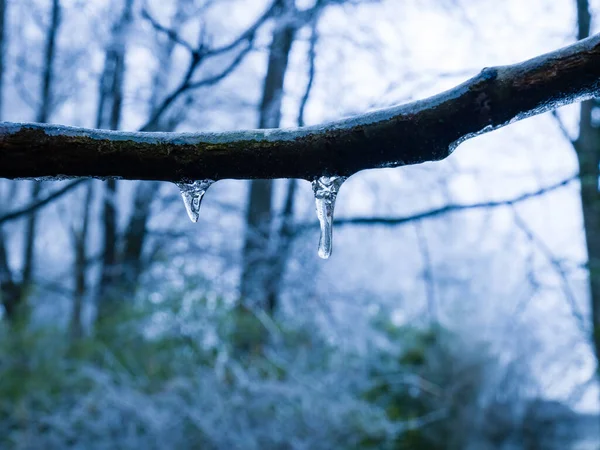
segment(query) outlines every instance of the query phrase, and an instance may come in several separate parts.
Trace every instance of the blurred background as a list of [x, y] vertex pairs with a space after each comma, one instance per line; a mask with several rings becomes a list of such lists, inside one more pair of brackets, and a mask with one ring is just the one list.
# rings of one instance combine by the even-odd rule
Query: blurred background
[[[219, 181], [208, 190], [196, 225], [188, 219], [176, 184], [86, 179], [57, 182], [0, 181], [0, 449], [600, 449], [599, 389], [594, 335], [599, 342], [600, 287], [588, 273], [588, 254], [600, 259], [594, 237], [600, 230], [590, 198], [597, 196], [600, 109], [594, 100], [517, 123], [466, 142], [444, 161], [402, 168], [362, 171], [344, 182], [337, 200], [333, 256], [326, 262], [316, 256], [319, 231], [310, 183], [302, 180]], [[100, 128], [153, 131], [229, 130], [310, 125], [432, 95], [468, 79], [484, 67], [514, 63], [560, 47], [593, 33], [600, 11], [600, 1], [586, 0], [73, 0], [0, 0], [0, 119]], [[586, 148], [596, 151], [594, 163], [581, 169], [592, 188], [579, 185], [578, 158]]]

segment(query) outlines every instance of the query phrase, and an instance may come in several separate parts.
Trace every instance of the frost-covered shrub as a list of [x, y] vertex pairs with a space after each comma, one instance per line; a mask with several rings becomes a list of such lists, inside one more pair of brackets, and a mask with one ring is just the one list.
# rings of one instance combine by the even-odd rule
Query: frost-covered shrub
[[479, 360], [469, 357], [474, 353], [455, 336], [440, 329], [424, 330], [375, 324], [386, 335], [387, 345], [375, 345], [365, 354], [358, 354], [326, 342], [314, 328], [285, 326], [285, 321], [269, 323], [271, 338], [259, 350], [243, 354], [231, 337], [231, 325], [239, 322], [236, 311], [222, 302], [196, 298], [190, 308], [186, 301], [176, 300], [126, 312], [88, 338], [72, 343], [64, 333], [53, 330], [2, 329], [0, 348], [0, 448], [89, 449], [149, 449], [182, 448], [215, 449], [450, 448], [439, 445], [452, 441], [452, 428], [460, 425], [479, 389]]
[[397, 327], [383, 317], [378, 323], [379, 328], [384, 332], [388, 340], [387, 350], [376, 352], [377, 360], [373, 361], [369, 378], [372, 382], [372, 387], [365, 392], [364, 397], [384, 410], [389, 420], [397, 424], [398, 432], [392, 441], [365, 440], [365, 447], [399, 449], [461, 449], [466, 447], [477, 406], [477, 401], [485, 383], [485, 372], [490, 365], [487, 351], [480, 343], [464, 340], [458, 335], [436, 325], [426, 328], [416, 328], [408, 326]]

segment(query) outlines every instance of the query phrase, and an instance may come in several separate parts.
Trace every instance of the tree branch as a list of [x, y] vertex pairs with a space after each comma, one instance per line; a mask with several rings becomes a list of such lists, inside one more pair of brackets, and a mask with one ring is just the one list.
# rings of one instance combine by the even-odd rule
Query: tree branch
[[174, 29], [166, 27], [162, 25], [150, 14], [148, 10], [144, 7], [141, 12], [142, 17], [147, 20], [150, 24], [156, 31], [165, 35], [172, 41], [188, 50], [192, 54], [198, 53], [200, 50], [195, 48], [184, 39], [180, 37], [178, 33]]
[[578, 305], [576, 296], [571, 287], [568, 274], [564, 268], [560, 260], [556, 258], [552, 251], [540, 237], [529, 227], [524, 219], [520, 216], [515, 208], [511, 204], [516, 226], [519, 228], [532, 243], [537, 246], [540, 251], [552, 266], [560, 278], [563, 291], [572, 315], [575, 319], [580, 330], [587, 334], [590, 331], [586, 325], [586, 321]]
[[575, 140], [570, 134], [565, 124], [560, 116], [556, 110], [554, 110], [551, 114], [557, 124], [559, 129], [563, 135], [565, 139], [566, 139], [573, 145], [575, 145]]
[[298, 126], [303, 127], [305, 124], [305, 111], [312, 89], [314, 83], [316, 68], [316, 48], [318, 40], [317, 20], [318, 16], [316, 16], [311, 25], [311, 33], [309, 43], [308, 59], [309, 61], [308, 80], [305, 91], [301, 99], [297, 120]]
[[187, 86], [187, 90], [192, 89], [197, 89], [203, 87], [213, 86], [213, 85], [217, 84], [225, 78], [237, 68], [248, 54], [253, 48], [252, 42], [248, 42], [246, 46], [236, 56], [222, 71], [214, 75], [193, 82], [189, 82]]
[[[350, 225], [359, 226], [381, 225], [388, 226], [396, 226], [431, 218], [449, 213], [467, 210], [485, 209], [506, 206], [511, 206], [533, 198], [538, 197], [566, 186], [579, 178], [577, 174], [569, 178], [552, 185], [541, 188], [536, 191], [526, 193], [510, 199], [469, 204], [451, 204], [402, 217], [355, 217], [335, 219], [334, 222], [335, 227]], [[298, 230], [319, 226], [317, 223], [312, 222], [297, 225]]]
[[10, 221], [12, 221], [33, 213], [66, 194], [78, 186], [86, 180], [84, 179], [83, 179], [73, 181], [59, 189], [52, 192], [32, 203], [22, 208], [12, 211], [0, 216], [0, 225]]
[[323, 175], [350, 175], [364, 169], [401, 166], [444, 159], [464, 140], [508, 124], [579, 100], [591, 98], [600, 91], [600, 33], [564, 48], [515, 65], [484, 69], [477, 76], [450, 90], [427, 99], [374, 112], [324, 125], [293, 129], [259, 130], [212, 133], [130, 133], [82, 129], [52, 125], [4, 123], [0, 125], [0, 178], [36, 178], [111, 177], [178, 182], [199, 179], [313, 178]]

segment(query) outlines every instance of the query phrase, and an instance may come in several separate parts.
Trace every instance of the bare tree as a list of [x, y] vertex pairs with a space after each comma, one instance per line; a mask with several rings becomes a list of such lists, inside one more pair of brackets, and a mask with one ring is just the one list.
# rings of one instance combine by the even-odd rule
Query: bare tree
[[[113, 26], [111, 41], [105, 53], [104, 69], [100, 79], [99, 90], [98, 108], [96, 122], [97, 128], [105, 128], [117, 130], [121, 121], [123, 93], [125, 73], [125, 54], [128, 35], [133, 19], [133, 0], [126, 0], [120, 17]], [[119, 274], [117, 224], [117, 181], [113, 179], [105, 181], [104, 192], [102, 225], [103, 233], [103, 246], [101, 272], [97, 301], [99, 318], [109, 314], [118, 298], [118, 294], [114, 291], [118, 282]]]
[[[245, 304], [262, 308], [272, 315], [276, 310], [290, 242], [291, 224], [296, 186], [296, 181], [289, 182], [282, 218], [282, 225], [277, 229], [274, 222], [275, 214], [273, 203], [273, 181], [269, 179], [256, 179], [251, 182], [247, 202], [245, 243], [243, 253], [241, 284], [240, 291], [242, 300]], [[304, 126], [304, 112], [315, 74], [314, 60], [317, 35], [317, 20], [327, 6], [335, 4], [352, 3], [345, 0], [317, 0], [313, 7], [302, 11], [297, 8], [295, 0], [279, 0], [276, 4], [278, 9], [275, 18], [275, 25], [269, 50], [268, 63], [259, 110], [258, 128], [276, 128], [280, 127], [282, 101], [285, 95], [284, 82], [292, 46], [300, 29], [308, 26], [312, 29], [309, 54], [309, 80], [305, 94], [301, 100], [298, 121], [300, 127]]]
[[[273, 269], [271, 254], [272, 202], [273, 182], [267, 179], [262, 180], [253, 180], [250, 185], [246, 218], [246, 230], [240, 291], [243, 303], [252, 307], [259, 307], [272, 313], [276, 306], [272, 300], [273, 294], [270, 290]], [[294, 0], [279, 0], [277, 4], [278, 8], [275, 17], [275, 26], [269, 51], [267, 71], [264, 82], [262, 98], [260, 105], [258, 128], [279, 128], [281, 120], [281, 106], [284, 93], [284, 81], [292, 46], [299, 24], [295, 22], [296, 13]]]
[[[7, 247], [5, 243], [0, 243], [4, 257], [0, 259], [3, 275], [9, 288], [9, 293], [2, 298], [7, 316], [11, 321], [18, 315], [27, 315], [27, 307], [25, 303], [33, 278], [35, 255], [35, 245], [37, 218], [36, 210], [29, 212], [25, 226], [25, 243], [20, 282], [15, 281], [14, 274], [11, 274], [6, 255]], [[50, 22], [46, 31], [43, 68], [40, 86], [40, 99], [36, 119], [37, 123], [46, 123], [50, 117], [53, 105], [52, 89], [54, 80], [54, 68], [56, 56], [56, 42], [60, 27], [61, 11], [60, 0], [52, 0], [50, 15]], [[37, 202], [41, 189], [41, 182], [33, 181], [31, 187], [30, 196], [31, 202]], [[3, 3], [2, 10], [5, 15], [5, 7]], [[0, 239], [4, 240], [4, 236], [0, 234]], [[1, 22], [4, 24], [4, 17]]]
[[[272, 5], [246, 29], [230, 42], [220, 47], [210, 47], [205, 30], [201, 30], [198, 44], [194, 46], [178, 35], [177, 28], [183, 19], [183, 8], [185, 1], [178, 4], [172, 26], [168, 27], [156, 20], [148, 9], [144, 8], [142, 14], [158, 34], [165, 36], [167, 40], [160, 53], [161, 67], [157, 70], [162, 73], [154, 77], [153, 95], [148, 118], [144, 125], [140, 127], [140, 131], [171, 131], [178, 126], [185, 116], [178, 114], [169, 115], [175, 104], [183, 97], [192, 95], [193, 91], [215, 85], [234, 72], [248, 54], [252, 48], [256, 32], [273, 13], [274, 9]], [[145, 243], [147, 239], [147, 224], [150, 218], [152, 202], [158, 192], [160, 183], [140, 183], [136, 186], [133, 198], [133, 211], [123, 233], [116, 231], [116, 204], [114, 200], [105, 201], [104, 224], [105, 242], [103, 264], [103, 276], [98, 300], [99, 310], [99, 317], [110, 315], [115, 303], [125, 301], [134, 295], [144, 264], [142, 256]], [[167, 78], [171, 64], [171, 55], [176, 45], [189, 51], [189, 63], [179, 83], [170, 92], [165, 92]], [[235, 56], [219, 71], [210, 75], [198, 76], [202, 66], [211, 59], [230, 54]], [[110, 192], [117, 191], [109, 186]]]
[[91, 206], [94, 190], [94, 185], [88, 181], [86, 192], [83, 203], [82, 220], [81, 226], [78, 227], [74, 226], [71, 232], [72, 243], [74, 250], [74, 260], [73, 267], [75, 282], [73, 297], [73, 304], [70, 322], [70, 331], [72, 339], [77, 339], [83, 336], [83, 322], [82, 318], [83, 310], [83, 302], [88, 289], [87, 272], [88, 264], [87, 243], [91, 212]]
[[[290, 179], [287, 186], [283, 208], [281, 212], [281, 224], [275, 237], [275, 247], [272, 260], [271, 276], [266, 294], [268, 309], [272, 314], [280, 302], [280, 298], [283, 288], [283, 280], [290, 251], [295, 233], [294, 214], [294, 207], [298, 182], [296, 179]], [[315, 78], [316, 66], [315, 68], [316, 49], [318, 38], [318, 32], [317, 28], [319, 15], [315, 14], [310, 26], [311, 30], [308, 53], [308, 78], [305, 91], [301, 99], [298, 113], [297, 122], [299, 127], [305, 127], [305, 110], [311, 93]]]
[[[593, 341], [597, 361], [600, 361], [600, 221], [600, 197], [598, 189], [600, 154], [600, 128], [593, 118], [594, 112], [600, 112], [600, 103], [595, 98], [581, 103], [580, 113], [579, 136], [571, 142], [576, 151], [579, 163], [582, 207], [588, 257], [591, 309], [592, 313]], [[588, 0], [577, 0], [578, 39], [584, 39], [589, 36], [591, 24], [591, 17]]]

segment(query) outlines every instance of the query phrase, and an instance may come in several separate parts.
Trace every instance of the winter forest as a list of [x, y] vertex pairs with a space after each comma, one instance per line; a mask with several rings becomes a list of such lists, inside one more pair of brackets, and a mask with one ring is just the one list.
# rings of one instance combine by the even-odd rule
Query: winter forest
[[[450, 153], [367, 166], [345, 155], [342, 166], [375, 169], [320, 173], [318, 178], [284, 176], [318, 171], [317, 141], [301, 153], [267, 146], [285, 131], [254, 131], [234, 136], [263, 136], [265, 166], [280, 176], [245, 176], [262, 173], [242, 149], [230, 166], [216, 165], [205, 179], [145, 176], [102, 177], [106, 174], [143, 173], [153, 155], [142, 150], [107, 168], [104, 157], [92, 158], [86, 173], [65, 177], [77, 156], [56, 141], [57, 163], [33, 153], [55, 134], [70, 133], [71, 144], [85, 140], [77, 132], [40, 125], [44, 138], [22, 145], [6, 144], [18, 125], [0, 124], [0, 449], [515, 449], [600, 449], [600, 180], [600, 100], [589, 100], [544, 102], [546, 112], [473, 137]], [[212, 132], [213, 156], [222, 158], [218, 132], [314, 126], [424, 99], [472, 80], [493, 83], [498, 67], [519, 63], [594, 36], [600, 29], [600, 0], [53, 0], [0, 0], [0, 120], [132, 132]], [[415, 121], [416, 146], [434, 145], [440, 137], [435, 126], [430, 133]], [[116, 141], [96, 150], [107, 158], [121, 154], [127, 139], [111, 133]], [[365, 127], [364, 139], [373, 139], [364, 156], [390, 153]], [[38, 171], [19, 175], [10, 158], [12, 153]], [[160, 151], [164, 135], [185, 144], [190, 135], [156, 134]], [[38, 176], [50, 163], [58, 180]], [[164, 170], [185, 157], [175, 149]]]

